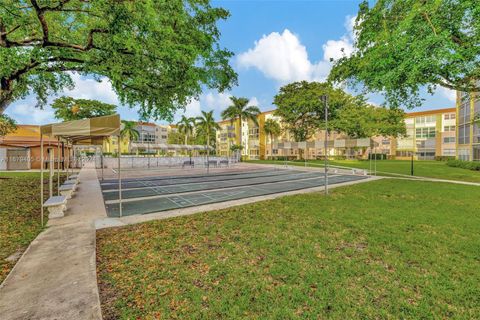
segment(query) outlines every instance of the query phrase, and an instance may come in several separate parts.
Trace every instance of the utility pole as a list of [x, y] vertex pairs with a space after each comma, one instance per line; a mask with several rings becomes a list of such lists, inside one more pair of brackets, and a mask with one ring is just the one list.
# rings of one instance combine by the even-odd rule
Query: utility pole
[[320, 99], [324, 104], [325, 125], [325, 131], [324, 152], [324, 162], [325, 190], [325, 195], [328, 195], [328, 154], [327, 150], [328, 144], [327, 138], [328, 139], [328, 95], [324, 95], [320, 97]]

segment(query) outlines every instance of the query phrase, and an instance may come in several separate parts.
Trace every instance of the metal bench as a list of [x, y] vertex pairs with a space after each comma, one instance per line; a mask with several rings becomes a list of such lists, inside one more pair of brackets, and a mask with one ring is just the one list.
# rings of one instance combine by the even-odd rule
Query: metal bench
[[63, 196], [52, 196], [42, 205], [49, 210], [49, 218], [57, 218], [64, 217], [64, 212], [66, 208], [67, 199], [66, 196], [61, 195]]
[[228, 167], [229, 165], [229, 161], [227, 160], [220, 160], [219, 162], [219, 166], [223, 166], [221, 165], [223, 164]]
[[218, 165], [218, 164], [217, 160], [210, 160], [206, 162], [205, 161], [205, 165], [209, 167], [211, 166], [213, 167], [217, 167]]
[[189, 166], [193, 168], [194, 166], [194, 161], [192, 161], [186, 160], [188, 161], [184, 161], [182, 165], [182, 170], [185, 166]]
[[61, 195], [66, 197], [67, 199], [71, 199], [72, 196], [74, 192], [75, 186], [76, 185], [70, 184], [65, 184], [61, 186], [60, 186], [59, 190]]

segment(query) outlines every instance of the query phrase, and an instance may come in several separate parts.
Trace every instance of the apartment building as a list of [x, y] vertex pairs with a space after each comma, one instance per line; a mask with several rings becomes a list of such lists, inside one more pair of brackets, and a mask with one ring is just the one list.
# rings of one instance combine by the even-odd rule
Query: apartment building
[[423, 160], [432, 160], [436, 157], [456, 157], [456, 108], [445, 108], [426, 111], [407, 113], [405, 121], [407, 132], [406, 136], [396, 139], [392, 139], [391, 148], [391, 153], [397, 159], [410, 159], [413, 153], [414, 159]]
[[[430, 160], [436, 157], [456, 157], [456, 108], [447, 108], [418, 112], [407, 113], [405, 120], [408, 135], [397, 139], [389, 137], [376, 137], [361, 139], [354, 139], [340, 132], [332, 132], [328, 135], [326, 153], [330, 156], [336, 156], [350, 158], [368, 158], [370, 153], [383, 154], [385, 158], [410, 159], [413, 153], [414, 159], [423, 160]], [[272, 119], [282, 125], [280, 117], [276, 116], [272, 110], [260, 113], [257, 120], [258, 125], [251, 121], [242, 121], [242, 129], [240, 133], [238, 120], [234, 122], [224, 121], [218, 122], [221, 128], [217, 133], [217, 154], [221, 156], [231, 155], [230, 148], [234, 143], [243, 145], [242, 156], [248, 159], [266, 159], [272, 157], [280, 157], [297, 158], [301, 156], [310, 159], [322, 158], [325, 153], [325, 132], [321, 130], [314, 134], [309, 141], [296, 142], [286, 129], [278, 137], [272, 138], [264, 133], [263, 126], [268, 119]]]
[[480, 93], [471, 93], [457, 92], [457, 107], [456, 111], [457, 117], [457, 133], [458, 139], [456, 149], [458, 159], [470, 161], [480, 161]]

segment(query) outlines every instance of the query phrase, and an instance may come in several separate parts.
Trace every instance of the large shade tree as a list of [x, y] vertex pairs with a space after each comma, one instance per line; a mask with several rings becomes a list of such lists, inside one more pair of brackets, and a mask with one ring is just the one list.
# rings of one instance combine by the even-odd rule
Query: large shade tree
[[104, 103], [96, 100], [80, 99], [75, 99], [71, 97], [64, 96], [55, 100], [51, 105], [54, 111], [55, 118], [65, 121], [77, 120], [90, 118], [109, 115], [115, 114], [116, 106], [111, 104]]
[[50, 95], [74, 86], [70, 72], [93, 76], [97, 79], [108, 78], [121, 103], [132, 106], [138, 105], [142, 116], [170, 119], [177, 108], [187, 104], [191, 98], [199, 95], [203, 87], [213, 88], [223, 91], [236, 82], [236, 75], [228, 62], [233, 53], [220, 47], [218, 43], [220, 33], [216, 24], [229, 16], [229, 12], [221, 8], [212, 7], [209, 0], [153, 0], [131, 1], [105, 0], [1, 0], [0, 8], [0, 115], [14, 101], [30, 94], [36, 95], [39, 106], [44, 105]]
[[380, 92], [385, 94], [387, 102], [391, 107], [406, 106], [412, 108], [420, 105], [422, 101], [419, 93], [426, 87], [431, 94], [439, 86], [450, 89], [468, 92], [480, 91], [480, 82], [474, 80], [480, 78], [480, 8], [478, 0], [380, 0], [378, 1], [363, 1], [360, 7], [354, 30], [356, 35], [355, 50], [351, 56], [345, 56], [336, 61], [330, 75], [330, 80], [348, 83], [371, 92]]
[[236, 97], [232, 96], [230, 99], [232, 104], [222, 111], [221, 115], [223, 120], [230, 120], [232, 125], [237, 120], [239, 122], [240, 132], [240, 145], [242, 142], [242, 128], [243, 130], [242, 122], [250, 120], [258, 126], [258, 121], [257, 117], [260, 113], [260, 109], [256, 106], [249, 106], [249, 99], [241, 97]]
[[331, 120], [336, 119], [338, 110], [343, 107], [352, 105], [355, 106], [363, 104], [364, 100], [360, 97], [355, 97], [346, 93], [342, 90], [334, 87], [327, 83], [301, 81], [292, 83], [281, 87], [279, 92], [274, 98], [274, 103], [277, 107], [274, 114], [280, 117], [286, 131], [293, 135], [294, 141], [305, 141], [311, 138], [314, 133], [319, 129], [325, 128], [324, 117], [325, 119], [324, 106], [321, 97], [327, 95], [328, 97], [328, 113]]

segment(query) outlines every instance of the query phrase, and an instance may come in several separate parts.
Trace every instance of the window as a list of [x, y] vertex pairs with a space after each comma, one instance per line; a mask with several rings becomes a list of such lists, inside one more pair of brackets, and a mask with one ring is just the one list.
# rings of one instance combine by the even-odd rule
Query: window
[[456, 119], [456, 114], [454, 113], [450, 113], [452, 114], [444, 114], [444, 120], [452, 120]]
[[432, 123], [436, 122], [436, 116], [434, 115], [430, 115], [432, 116], [426, 116], [416, 117], [415, 119], [415, 123], [422, 125], [420, 124]]
[[443, 156], [455, 156], [456, 154], [456, 150], [454, 149], [444, 149], [442, 153]]
[[427, 138], [434, 138], [436, 135], [435, 127], [426, 127], [424, 128], [417, 128], [416, 131], [416, 138], [422, 139]]
[[258, 139], [259, 137], [259, 128], [258, 127], [254, 128], [249, 129], [248, 135], [249, 133], [249, 138], [254, 139]]
[[452, 125], [448, 126], [444, 126], [444, 132], [454, 132], [455, 130], [455, 125]]
[[455, 137], [444, 137], [443, 142], [444, 143], [455, 143]]

